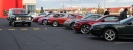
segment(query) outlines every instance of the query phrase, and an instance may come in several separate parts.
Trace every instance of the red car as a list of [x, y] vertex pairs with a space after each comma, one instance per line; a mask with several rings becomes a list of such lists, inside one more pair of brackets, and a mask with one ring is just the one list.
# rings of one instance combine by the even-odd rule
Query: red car
[[76, 14], [68, 14], [60, 13], [53, 16], [56, 16], [53, 18], [49, 18], [48, 20], [48, 24], [52, 24], [52, 26], [56, 27], [60, 25], [63, 25], [65, 21], [69, 19], [69, 20], [72, 19], [77, 19], [75, 18], [79, 19], [83, 17]]
[[89, 32], [89, 30], [92, 24], [99, 22], [117, 22], [119, 18], [119, 16], [117, 15], [107, 15], [105, 16], [98, 18], [100, 19], [92, 20], [88, 19], [87, 21], [87, 19], [83, 19], [78, 21], [74, 24], [74, 31], [76, 32], [80, 32], [84, 34], [90, 33]]

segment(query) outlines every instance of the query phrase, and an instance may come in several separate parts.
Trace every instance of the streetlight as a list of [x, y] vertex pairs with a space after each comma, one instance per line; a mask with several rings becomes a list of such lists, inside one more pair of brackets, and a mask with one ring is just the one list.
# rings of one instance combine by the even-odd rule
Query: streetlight
[[104, 1], [104, 12], [105, 10], [105, 0]]

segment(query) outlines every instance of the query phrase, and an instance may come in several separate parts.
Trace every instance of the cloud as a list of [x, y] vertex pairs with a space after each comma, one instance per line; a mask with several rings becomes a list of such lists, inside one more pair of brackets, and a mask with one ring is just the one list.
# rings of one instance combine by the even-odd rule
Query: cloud
[[[61, 8], [64, 2], [65, 7], [71, 7], [69, 6], [78, 7], [76, 6], [85, 7], [98, 7], [99, 2], [100, 4], [100, 6], [104, 7], [104, 0], [36, 0], [37, 4], [37, 7], [52, 8]], [[124, 6], [128, 6], [132, 5], [133, 1], [133, 0], [105, 0], [105, 7], [117, 7]]]

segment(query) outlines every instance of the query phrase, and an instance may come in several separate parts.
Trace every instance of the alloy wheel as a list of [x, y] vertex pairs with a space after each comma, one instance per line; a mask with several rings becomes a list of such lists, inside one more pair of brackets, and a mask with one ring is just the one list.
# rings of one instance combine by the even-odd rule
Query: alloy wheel
[[90, 27], [89, 25], [82, 25], [81, 28], [81, 33], [86, 34], [88, 34], [90, 30], [89, 31]]
[[76, 23], [72, 23], [70, 26], [71, 29], [74, 29], [74, 24]]
[[57, 27], [59, 25], [57, 21], [54, 21], [53, 24], [54, 27]]
[[46, 25], [48, 24], [48, 21], [47, 20], [43, 20], [43, 23], [41, 24]]
[[104, 39], [108, 41], [112, 41], [116, 39], [116, 32], [114, 30], [110, 29], [109, 29], [105, 31], [104, 34]]
[[16, 27], [16, 23], [14, 22], [12, 22], [12, 26], [15, 27]]

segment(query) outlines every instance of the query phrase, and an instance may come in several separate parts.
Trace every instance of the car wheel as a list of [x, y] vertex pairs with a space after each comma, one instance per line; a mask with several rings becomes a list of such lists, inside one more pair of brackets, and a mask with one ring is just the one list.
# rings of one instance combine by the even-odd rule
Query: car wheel
[[74, 24], [76, 23], [73, 23], [70, 25], [70, 29], [74, 29]]
[[60, 24], [56, 21], [55, 21], [51, 24], [55, 27], [56, 27]]
[[48, 20], [43, 20], [42, 24], [45, 25], [49, 24], [48, 23]]
[[26, 24], [22, 23], [23, 26]]
[[29, 28], [31, 25], [31, 23], [28, 23]]
[[115, 31], [112, 29], [106, 29], [103, 33], [103, 38], [108, 41], [112, 41], [116, 39], [117, 36]]
[[14, 22], [12, 22], [12, 26], [15, 27], [16, 27], [16, 23]]
[[89, 28], [90, 30], [90, 26], [88, 25], [82, 25], [80, 29], [81, 33], [86, 34], [88, 34], [90, 32]]
[[9, 25], [13, 24], [11, 23], [13, 22], [9, 22]]

